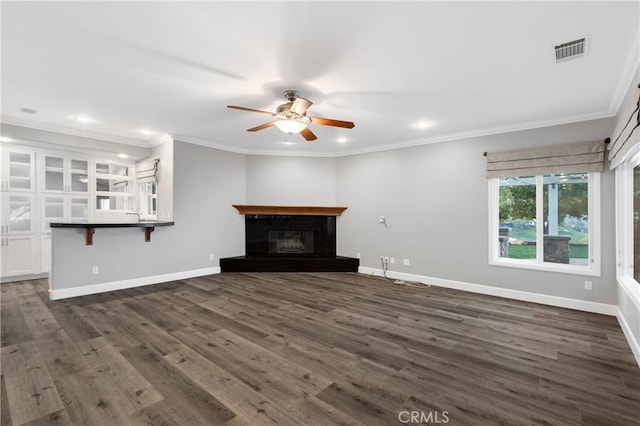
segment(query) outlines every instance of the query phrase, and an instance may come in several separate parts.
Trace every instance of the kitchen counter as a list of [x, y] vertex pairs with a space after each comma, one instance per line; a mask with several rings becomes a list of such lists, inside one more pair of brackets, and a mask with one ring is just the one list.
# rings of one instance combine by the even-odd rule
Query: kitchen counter
[[151, 234], [155, 229], [155, 227], [170, 226], [174, 225], [174, 221], [143, 221], [138, 222], [122, 223], [113, 222], [93, 223], [83, 222], [79, 223], [63, 222], [55, 222], [50, 224], [51, 228], [76, 229], [85, 229], [85, 239], [86, 245], [93, 245], [93, 237], [96, 228], [144, 228], [145, 234], [145, 241], [149, 243]]

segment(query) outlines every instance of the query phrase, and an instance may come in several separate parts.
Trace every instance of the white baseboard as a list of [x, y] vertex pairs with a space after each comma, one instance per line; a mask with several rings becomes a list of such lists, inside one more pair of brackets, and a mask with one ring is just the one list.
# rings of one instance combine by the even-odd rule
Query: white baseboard
[[640, 367], [640, 344], [633, 334], [629, 325], [619, 309], [617, 313], [617, 318], [623, 332], [631, 348], [632, 352], [639, 367]]
[[[460, 290], [494, 296], [548, 305], [607, 315], [616, 316], [618, 311], [617, 306], [601, 303], [528, 292], [457, 281], [391, 271], [387, 271], [387, 277], [395, 279], [398, 279]], [[359, 267], [359, 273], [377, 276], [383, 276], [383, 271], [379, 269], [364, 267]]]
[[143, 277], [125, 280], [61, 289], [49, 289], [49, 295], [51, 300], [57, 300], [80, 296], [100, 293], [137, 287], [173, 281], [207, 275], [219, 274], [222, 271], [220, 267], [206, 268], [159, 275]]

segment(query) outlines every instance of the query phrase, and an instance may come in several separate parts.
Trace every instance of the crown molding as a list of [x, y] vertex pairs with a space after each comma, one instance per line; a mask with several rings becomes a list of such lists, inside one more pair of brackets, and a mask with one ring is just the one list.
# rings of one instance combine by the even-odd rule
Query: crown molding
[[575, 123], [594, 120], [614, 117], [615, 113], [608, 111], [603, 111], [597, 113], [577, 115], [554, 120], [546, 120], [503, 126], [492, 127], [464, 132], [459, 132], [447, 134], [431, 138], [418, 139], [396, 144], [391, 144], [363, 149], [355, 150], [339, 153], [334, 156], [339, 157], [371, 153], [424, 145], [468, 139], [494, 135], [535, 129]]
[[135, 146], [143, 148], [149, 148], [153, 146], [150, 142], [143, 141], [105, 133], [92, 131], [83, 131], [62, 126], [58, 126], [37, 122], [30, 120], [18, 119], [14, 117], [8, 117], [3, 115], [1, 118], [2, 123], [39, 130], [70, 135], [80, 137], [127, 145]]
[[[348, 156], [386, 151], [411, 147], [487, 136], [534, 129], [613, 117], [617, 114], [613, 109], [599, 112], [572, 116], [551, 120], [534, 121], [510, 125], [491, 127], [469, 131], [451, 133], [429, 138], [416, 139], [398, 143], [339, 152], [321, 151], [309, 151], [305, 152], [286, 150], [257, 150], [235, 147], [223, 143], [207, 141], [201, 139], [178, 135], [165, 135], [174, 140], [239, 154], [248, 155], [277, 156], [337, 158]], [[152, 142], [145, 142], [137, 140], [131, 140], [111, 135], [103, 135], [92, 132], [81, 132], [25, 121], [3, 118], [3, 123], [47, 131], [66, 134], [145, 148], [150, 148], [161, 143], [162, 139], [158, 138]]]

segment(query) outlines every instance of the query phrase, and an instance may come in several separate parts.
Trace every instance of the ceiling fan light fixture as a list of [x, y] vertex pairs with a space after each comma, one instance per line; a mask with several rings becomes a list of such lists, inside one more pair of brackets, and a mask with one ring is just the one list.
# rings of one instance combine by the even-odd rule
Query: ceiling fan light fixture
[[292, 134], [299, 133], [307, 127], [307, 124], [301, 121], [296, 120], [292, 119], [282, 119], [275, 122], [275, 124], [279, 129], [285, 133]]

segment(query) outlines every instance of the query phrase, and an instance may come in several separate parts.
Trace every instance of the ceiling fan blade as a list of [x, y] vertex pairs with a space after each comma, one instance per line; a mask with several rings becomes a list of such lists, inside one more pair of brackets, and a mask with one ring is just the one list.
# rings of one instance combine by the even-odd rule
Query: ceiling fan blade
[[290, 111], [299, 115], [300, 116], [304, 115], [305, 113], [308, 109], [313, 103], [307, 99], [298, 97], [295, 101], [294, 100], [292, 107], [291, 105]]
[[253, 109], [244, 107], [229, 105], [228, 104], [227, 108], [236, 109], [250, 112], [263, 113], [261, 114], [275, 115], [274, 113], [261, 110]]
[[352, 129], [355, 125], [353, 122], [337, 120], [322, 118], [314, 117], [310, 117], [312, 123], [315, 124], [347, 128]]
[[268, 128], [273, 126], [275, 122], [276, 121], [272, 121], [249, 129], [246, 130], [249, 132], [254, 132]]
[[308, 141], [313, 141], [317, 139], [317, 136], [307, 127], [301, 131], [300, 134]]

